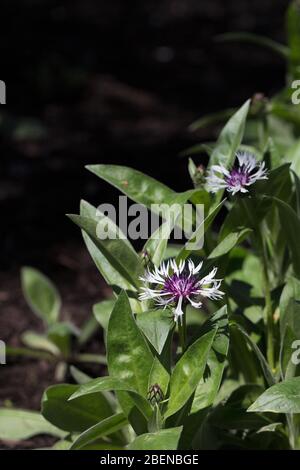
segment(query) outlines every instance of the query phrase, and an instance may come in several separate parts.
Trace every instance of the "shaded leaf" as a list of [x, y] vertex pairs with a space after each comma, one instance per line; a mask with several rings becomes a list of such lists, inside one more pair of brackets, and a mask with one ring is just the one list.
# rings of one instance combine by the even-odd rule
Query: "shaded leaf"
[[94, 426], [90, 428], [85, 431], [75, 440], [70, 449], [73, 450], [78, 450], [82, 448], [100, 438], [104, 436], [109, 435], [118, 431], [124, 427], [128, 423], [127, 419], [123, 413], [118, 414], [114, 415], [107, 418], [98, 423]]
[[300, 377], [295, 377], [285, 381], [274, 385], [268, 389], [249, 407], [248, 411], [253, 412], [262, 412], [285, 413], [300, 413]]
[[196, 389], [192, 407], [192, 412], [196, 412], [213, 404], [218, 393], [226, 363], [226, 359], [229, 345], [229, 332], [227, 311], [227, 307], [225, 305], [213, 315], [207, 322], [209, 325], [204, 325], [203, 329], [212, 327], [211, 326], [218, 328], [208, 355], [206, 370]]
[[71, 432], [81, 432], [97, 423], [103, 419], [111, 415], [113, 411], [109, 403], [102, 393], [95, 394], [92, 399], [88, 397], [83, 396], [71, 401], [67, 401], [70, 397], [79, 387], [75, 385], [60, 384], [49, 387], [44, 393], [42, 400], [42, 415], [51, 423], [63, 430]]
[[0, 439], [5, 440], [14, 440], [12, 441], [27, 439], [40, 434], [46, 434], [58, 437], [64, 437], [66, 433], [60, 429], [57, 428], [51, 424], [39, 413], [31, 411], [4, 408], [0, 408]]
[[207, 333], [190, 346], [179, 361], [177, 363], [172, 374], [170, 382], [170, 395], [166, 412], [165, 417], [166, 418], [172, 415], [182, 408], [194, 392], [199, 382], [203, 375], [207, 361], [209, 352], [213, 342], [216, 333], [216, 329], [214, 329]]
[[24, 267], [21, 271], [21, 280], [23, 293], [32, 311], [49, 325], [57, 321], [61, 306], [61, 298], [56, 288], [50, 280], [43, 274], [34, 268], [28, 267]]
[[128, 447], [129, 450], [176, 450], [179, 440], [182, 429], [182, 427], [178, 427], [176, 428], [164, 429], [154, 433], [143, 434], [143, 435], [137, 437]]
[[138, 326], [155, 349], [160, 355], [162, 351], [170, 331], [174, 327], [174, 323], [173, 316], [170, 311], [162, 309], [160, 310], [153, 310], [146, 312], [141, 313], [137, 315], [136, 320]]
[[222, 256], [226, 254], [230, 251], [237, 245], [241, 243], [252, 231], [253, 230], [246, 228], [242, 228], [244, 229], [238, 230], [227, 235], [217, 246], [210, 254], [208, 257], [210, 259], [216, 258]]

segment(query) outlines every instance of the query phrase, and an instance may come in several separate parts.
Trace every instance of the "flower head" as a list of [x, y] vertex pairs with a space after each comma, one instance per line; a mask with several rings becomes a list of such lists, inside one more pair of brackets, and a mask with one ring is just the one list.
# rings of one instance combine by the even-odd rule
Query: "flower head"
[[255, 156], [247, 152], [237, 152], [237, 164], [230, 170], [226, 169], [223, 165], [213, 165], [211, 168], [206, 180], [207, 187], [209, 191], [214, 193], [221, 189], [225, 189], [234, 195], [238, 192], [244, 193], [249, 192], [247, 188], [253, 184], [258, 180], [267, 179], [267, 170], [264, 162], [257, 162]]
[[203, 262], [200, 262], [196, 267], [192, 260], [185, 261], [181, 261], [178, 266], [175, 260], [171, 260], [166, 263], [162, 263], [160, 266], [146, 272], [145, 277], [139, 278], [147, 285], [141, 288], [142, 292], [139, 296], [140, 300], [144, 300], [153, 299], [156, 304], [165, 308], [169, 306], [173, 307], [175, 322], [183, 315], [183, 305], [189, 303], [194, 307], [199, 309], [202, 305], [201, 298], [219, 299], [225, 294], [219, 288], [221, 284], [221, 280], [214, 278], [218, 268], [213, 268], [209, 274], [203, 277], [199, 275]]

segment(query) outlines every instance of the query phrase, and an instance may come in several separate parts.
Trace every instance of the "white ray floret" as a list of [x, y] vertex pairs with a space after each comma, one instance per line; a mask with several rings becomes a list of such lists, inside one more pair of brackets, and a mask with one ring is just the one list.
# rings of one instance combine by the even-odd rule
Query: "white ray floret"
[[236, 154], [237, 160], [237, 165], [230, 170], [226, 169], [222, 164], [212, 166], [206, 179], [206, 184], [207, 188], [210, 192], [215, 193], [221, 189], [224, 189], [233, 194], [240, 192], [244, 193], [249, 192], [247, 188], [259, 180], [266, 179], [268, 178], [267, 174], [267, 170], [265, 167], [265, 162], [257, 162], [256, 157], [248, 152], [239, 152]]
[[156, 305], [166, 308], [168, 306], [173, 308], [175, 322], [183, 316], [183, 308], [188, 302], [194, 307], [199, 309], [202, 305], [202, 298], [219, 299], [225, 294], [220, 290], [221, 280], [214, 278], [217, 272], [217, 268], [213, 268], [210, 273], [203, 277], [199, 275], [203, 262], [201, 262], [196, 266], [191, 259], [184, 261], [182, 260], [178, 265], [174, 259], [159, 266], [147, 271], [144, 276], [140, 278], [145, 284], [141, 289], [139, 300], [153, 300]]

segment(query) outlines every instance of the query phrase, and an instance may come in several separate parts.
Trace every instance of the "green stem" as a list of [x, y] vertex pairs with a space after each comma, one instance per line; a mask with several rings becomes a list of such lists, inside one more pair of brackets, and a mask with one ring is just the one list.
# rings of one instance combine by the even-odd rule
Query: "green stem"
[[296, 431], [295, 426], [294, 419], [292, 414], [286, 414], [286, 418], [289, 432], [289, 440], [291, 448], [292, 449], [294, 450], [295, 449], [296, 437]]
[[58, 359], [57, 358], [51, 354], [47, 352], [33, 350], [21, 347], [14, 348], [10, 347], [7, 347], [6, 352], [8, 357], [15, 357], [19, 356], [32, 358], [44, 360], [48, 360], [50, 362], [54, 362]]
[[186, 347], [186, 312], [184, 312], [182, 316], [178, 319], [178, 329], [180, 344], [181, 349], [181, 353], [182, 355], [185, 351]]
[[98, 354], [99, 355], [91, 354], [76, 354], [78, 355], [74, 355], [71, 359], [72, 360], [75, 362], [82, 363], [93, 363], [105, 365], [107, 364], [107, 361], [105, 356]]
[[268, 270], [268, 263], [266, 251], [264, 241], [261, 234], [261, 250], [263, 265], [263, 278], [264, 282], [265, 304], [266, 331], [267, 337], [267, 355], [268, 363], [273, 371], [275, 367], [274, 358], [274, 332], [273, 315], [272, 304], [270, 283], [269, 279]]

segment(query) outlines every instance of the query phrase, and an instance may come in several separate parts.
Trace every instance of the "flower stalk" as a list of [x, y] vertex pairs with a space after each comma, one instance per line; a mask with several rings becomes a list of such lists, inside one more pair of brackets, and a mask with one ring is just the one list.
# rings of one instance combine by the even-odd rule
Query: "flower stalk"
[[275, 367], [274, 356], [274, 332], [272, 302], [271, 295], [271, 291], [268, 270], [268, 263], [266, 250], [264, 241], [262, 236], [261, 239], [261, 248], [263, 267], [264, 292], [265, 296], [265, 313], [267, 345], [267, 359], [270, 366], [273, 371]]
[[186, 317], [186, 310], [184, 307], [183, 314], [179, 320], [178, 323], [178, 331], [180, 344], [181, 354], [185, 354], [184, 353], [186, 349], [187, 337]]

